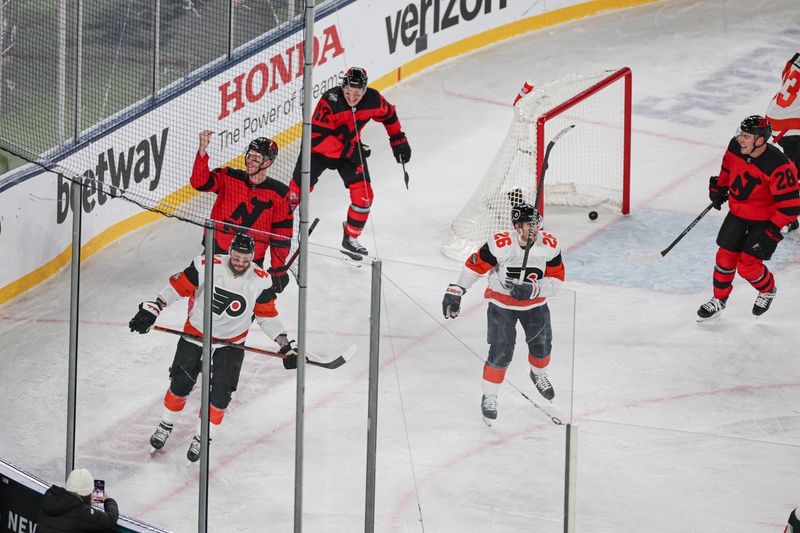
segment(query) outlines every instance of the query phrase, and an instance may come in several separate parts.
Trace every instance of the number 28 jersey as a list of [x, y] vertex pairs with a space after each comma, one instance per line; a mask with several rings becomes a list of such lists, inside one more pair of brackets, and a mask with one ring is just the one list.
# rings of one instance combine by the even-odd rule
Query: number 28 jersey
[[469, 256], [457, 284], [467, 289], [488, 272], [488, 285], [483, 296], [496, 305], [507, 309], [526, 310], [542, 305], [546, 302], [546, 297], [554, 295], [556, 291], [562, 284], [565, 277], [565, 272], [559, 245], [555, 236], [545, 231], [540, 231], [530, 251], [524, 275], [525, 279], [538, 280], [540, 290], [536, 298], [529, 300], [519, 300], [512, 298], [505, 284], [519, 280], [525, 253], [524, 247], [519, 245], [517, 231], [513, 230], [496, 233], [480, 249]]

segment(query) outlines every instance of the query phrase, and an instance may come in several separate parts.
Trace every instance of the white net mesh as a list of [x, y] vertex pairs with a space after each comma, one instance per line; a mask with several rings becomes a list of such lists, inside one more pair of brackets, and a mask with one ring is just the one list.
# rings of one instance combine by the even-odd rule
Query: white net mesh
[[[625, 83], [621, 77], [603, 88], [604, 80], [617, 76], [617, 70], [604, 70], [586, 74], [572, 74], [540, 86], [522, 97], [514, 107], [515, 115], [503, 144], [473, 195], [450, 226], [447, 238], [442, 248], [444, 254], [461, 261], [494, 233], [509, 229], [512, 197], [534, 205], [536, 193], [537, 159], [542, 159], [546, 145], [558, 132], [573, 123], [575, 127], [561, 138], [549, 157], [543, 192], [545, 205], [593, 206], [603, 203], [618, 207], [623, 205], [625, 150]], [[545, 114], [543, 146], [537, 144], [537, 120]], [[557, 114], [551, 112], [572, 99], [575, 103]]]

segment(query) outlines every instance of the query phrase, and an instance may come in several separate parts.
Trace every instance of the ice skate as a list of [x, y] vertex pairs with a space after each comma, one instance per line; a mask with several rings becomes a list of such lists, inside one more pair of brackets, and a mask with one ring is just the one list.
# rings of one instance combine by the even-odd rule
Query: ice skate
[[752, 311], [753, 315], [758, 317], [765, 313], [769, 308], [776, 294], [776, 287], [773, 287], [773, 289], [769, 291], [765, 292], [760, 292], [757, 297], [754, 304]]
[[173, 429], [173, 424], [161, 421], [158, 427], [150, 438], [150, 443], [153, 449], [152, 449], [151, 453], [163, 448]]
[[201, 446], [200, 437], [196, 435], [194, 435], [190, 444], [190, 446], [187, 452], [187, 459], [192, 463], [197, 462], [200, 457], [200, 450]]
[[530, 377], [539, 392], [544, 398], [550, 402], [552, 402], [554, 398], [554, 390], [550, 382], [546, 373], [534, 374], [531, 369]]
[[497, 417], [497, 395], [482, 395], [481, 407], [483, 419], [486, 424], [491, 427], [493, 422]]
[[343, 224], [343, 236], [341, 253], [348, 257], [354, 261], [362, 261], [364, 256], [368, 254], [367, 248], [360, 244], [357, 238], [349, 236], [346, 232], [346, 221]]
[[726, 307], [726, 299], [718, 299], [714, 297], [698, 309], [697, 314], [699, 318], [696, 320], [699, 322], [717, 317]]

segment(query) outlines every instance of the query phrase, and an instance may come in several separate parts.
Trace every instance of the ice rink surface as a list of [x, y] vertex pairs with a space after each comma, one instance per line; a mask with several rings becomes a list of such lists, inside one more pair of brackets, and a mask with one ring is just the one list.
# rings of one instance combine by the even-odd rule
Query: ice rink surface
[[[675, 0], [619, 11], [531, 33], [439, 65], [384, 92], [397, 109], [413, 149], [410, 191], [406, 191], [380, 124], [365, 128], [376, 199], [362, 242], [383, 261], [376, 532], [561, 532], [565, 430], [550, 417], [575, 423], [579, 431], [577, 502], [578, 532], [781, 531], [790, 510], [800, 502], [800, 368], [797, 306], [800, 301], [800, 236], [789, 233], [769, 264], [777, 278], [778, 294], [770, 311], [757, 321], [750, 313], [756, 292], [739, 279], [721, 318], [698, 325], [695, 309], [710, 298], [716, 234], [723, 213], [708, 214], [666, 258], [656, 263], [634, 262], [628, 254], [662, 250], [707, 204], [708, 176], [718, 173], [724, 148], [745, 115], [762, 114], [779, 84], [780, 69], [800, 44], [800, 4], [795, 0]], [[539, 409], [522, 395], [539, 400], [527, 375], [526, 349], [519, 345], [501, 391], [498, 421], [489, 429], [480, 417], [482, 362], [487, 352], [482, 284], [469, 291], [457, 321], [441, 319], [441, 297], [461, 266], [439, 253], [448, 225], [472, 193], [498, 149], [512, 118], [511, 102], [525, 79], [548, 81], [565, 74], [626, 66], [633, 70], [632, 215], [601, 208], [599, 219], [591, 223], [584, 208], [548, 208], [545, 226], [562, 244], [568, 284], [550, 303], [555, 334], [550, 375], [556, 390], [556, 406]], [[200, 251], [200, 229], [165, 218], [112, 244], [83, 264], [76, 463], [103, 479], [125, 514], [180, 532], [196, 530], [198, 474], [185, 460], [200, 398], [195, 391], [164, 451], [151, 457], [148, 439], [158, 422], [176, 338], [155, 332], [139, 337], [126, 328], [140, 301], [150, 299]], [[366, 465], [370, 269], [343, 264], [336, 251], [348, 199], [337, 176], [329, 171], [312, 194], [311, 210], [322, 221], [310, 240], [309, 349], [332, 355], [354, 341], [361, 351], [350, 363], [334, 371], [309, 367], [306, 385], [304, 531], [350, 532], [363, 530]], [[274, 359], [248, 354], [237, 391], [211, 449], [209, 531], [291, 532], [293, 509], [295, 375]], [[4, 407], [0, 456], [46, 480], [60, 480], [64, 470], [69, 274], [65, 272], [0, 308], [0, 402]], [[294, 284], [279, 298], [278, 307], [290, 330], [296, 330], [297, 288]], [[186, 310], [176, 303], [158, 318], [161, 325], [180, 327]], [[257, 327], [247, 343], [274, 348]], [[358, 65], [357, 47], [350, 47], [345, 62]]]

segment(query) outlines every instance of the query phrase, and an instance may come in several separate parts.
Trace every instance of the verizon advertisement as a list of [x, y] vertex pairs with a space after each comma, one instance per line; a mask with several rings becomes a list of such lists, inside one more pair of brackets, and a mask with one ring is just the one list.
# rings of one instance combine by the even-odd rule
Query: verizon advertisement
[[[188, 186], [200, 129], [216, 131], [210, 150], [212, 166], [222, 166], [240, 155], [251, 138], [264, 135], [281, 141], [281, 158], [296, 158], [302, 111], [302, 84], [305, 58], [301, 32], [293, 34], [160, 105], [141, 107], [141, 115], [109, 133], [100, 135], [58, 164], [72, 175], [82, 176], [83, 185], [79, 202], [71, 201], [72, 182], [51, 173], [33, 174], [28, 166], [0, 177], [0, 244], [3, 250], [14, 250], [13, 260], [0, 262], [0, 305], [41, 282], [68, 263], [72, 214], [77, 208], [83, 211], [82, 242], [101, 236], [106, 243], [153, 219], [121, 225], [143, 209], [119, 197], [175, 198], [176, 191], [186, 190], [186, 200], [193, 194]], [[495, 41], [519, 33], [519, 25], [548, 13], [573, 7], [590, 6], [582, 11], [575, 8], [573, 18], [598, 10], [591, 5], [609, 7], [610, 1], [549, 0], [545, 2], [513, 2], [509, 0], [360, 0], [329, 7], [315, 23], [313, 99], [338, 82], [340, 74], [351, 64], [366, 67], [372, 84], [380, 90], [402, 78], [399, 72], [414, 63], [414, 72], [447, 58], [440, 54], [426, 59], [432, 52], [453, 49], [453, 54], [466, 52], [478, 46], [476, 37], [490, 30], [512, 29], [493, 33]], [[621, 8], [632, 4], [632, 0], [618, 0]]]

